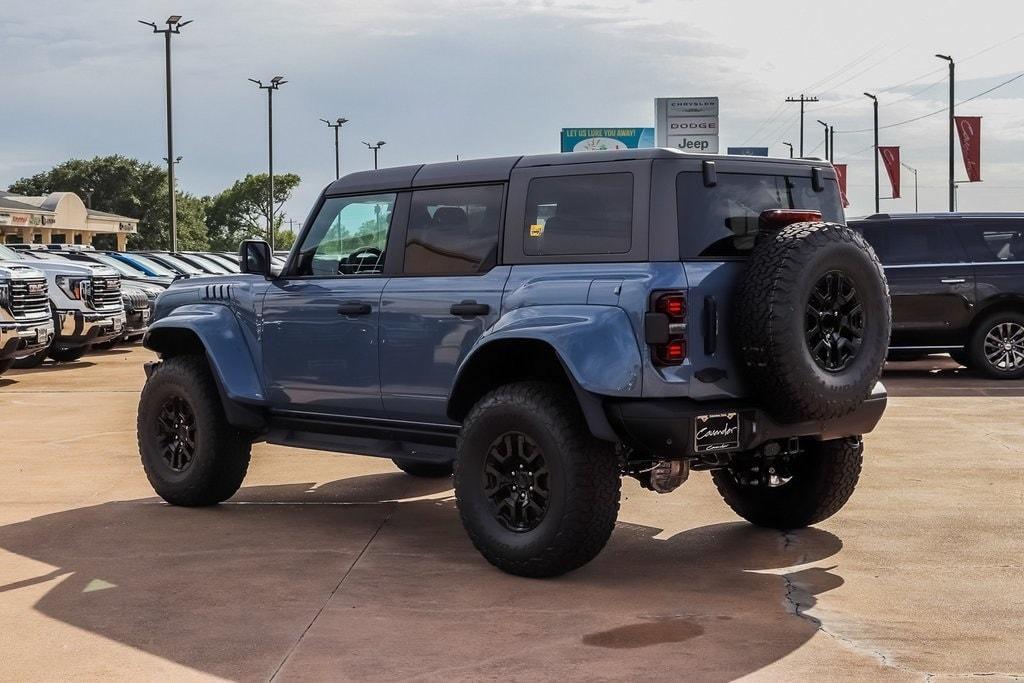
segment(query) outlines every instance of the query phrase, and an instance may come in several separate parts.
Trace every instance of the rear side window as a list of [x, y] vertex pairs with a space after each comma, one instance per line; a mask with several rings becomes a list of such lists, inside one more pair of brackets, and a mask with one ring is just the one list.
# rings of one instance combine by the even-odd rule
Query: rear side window
[[954, 236], [948, 226], [942, 222], [901, 221], [897, 223], [861, 223], [859, 227], [865, 238], [873, 248], [882, 263], [886, 265], [903, 265], [953, 263], [964, 261], [964, 255], [959, 248]]
[[412, 196], [404, 259], [404, 273], [415, 275], [467, 274], [487, 272], [496, 262], [503, 187], [495, 186], [462, 187], [415, 191]]
[[745, 255], [753, 246], [759, 226], [759, 216], [763, 211], [773, 209], [803, 209], [820, 211], [825, 221], [844, 222], [838, 187], [833, 179], [825, 179], [823, 191], [815, 192], [810, 177], [724, 173], [717, 173], [717, 185], [706, 188], [701, 172], [683, 172], [677, 175], [677, 206], [680, 235], [681, 256], [685, 258], [700, 257], [733, 257]]
[[1010, 261], [1024, 261], [1024, 221], [983, 221], [981, 222], [969, 222], [958, 226], [958, 232], [973, 261], [981, 262]]
[[531, 180], [527, 194], [526, 219], [524, 229], [524, 252], [528, 255], [583, 255], [628, 253], [631, 245], [633, 205], [633, 178], [631, 173], [609, 173], [537, 178]]

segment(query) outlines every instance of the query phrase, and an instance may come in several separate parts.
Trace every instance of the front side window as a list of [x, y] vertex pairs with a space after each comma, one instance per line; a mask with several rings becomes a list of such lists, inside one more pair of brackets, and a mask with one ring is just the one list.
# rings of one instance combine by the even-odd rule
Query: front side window
[[405, 274], [420, 275], [470, 274], [488, 271], [496, 262], [502, 195], [502, 186], [462, 187], [415, 191], [412, 195], [403, 269]]
[[809, 177], [728, 173], [717, 173], [717, 185], [708, 188], [704, 185], [702, 172], [682, 172], [677, 177], [677, 206], [680, 234], [681, 257], [685, 258], [700, 257], [732, 257], [745, 255], [752, 249], [759, 227], [759, 218], [762, 211], [774, 209], [799, 209], [820, 211], [824, 221], [844, 222], [837, 182], [826, 178], [821, 192], [816, 192]]
[[527, 194], [526, 219], [524, 228], [524, 252], [528, 255], [580, 255], [623, 254], [629, 252], [631, 244], [633, 206], [633, 179], [631, 173], [609, 173], [537, 178], [531, 180]]
[[388, 236], [397, 195], [390, 193], [352, 197], [335, 197], [326, 200], [298, 251], [296, 275], [331, 276], [371, 275], [382, 273]]
[[959, 232], [967, 249], [974, 261], [984, 262], [1007, 261], [1024, 261], [1024, 225], [1019, 221], [992, 221], [988, 226], [983, 223], [967, 224], [959, 227]]

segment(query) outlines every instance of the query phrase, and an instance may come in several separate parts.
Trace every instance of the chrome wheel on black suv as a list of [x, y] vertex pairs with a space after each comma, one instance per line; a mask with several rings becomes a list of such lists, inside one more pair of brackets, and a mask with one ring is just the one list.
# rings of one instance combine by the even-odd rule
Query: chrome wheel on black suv
[[971, 367], [998, 379], [1016, 379], [1024, 377], [1024, 315], [1014, 312], [997, 313], [986, 319], [976, 328], [967, 351], [970, 355]]

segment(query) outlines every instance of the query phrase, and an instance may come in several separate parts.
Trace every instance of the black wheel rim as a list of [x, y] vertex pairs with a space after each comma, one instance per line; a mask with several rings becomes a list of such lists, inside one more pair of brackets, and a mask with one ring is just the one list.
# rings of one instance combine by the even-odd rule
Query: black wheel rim
[[858, 353], [862, 344], [864, 329], [864, 312], [856, 289], [851, 279], [841, 271], [828, 271], [818, 281], [812, 290], [806, 308], [806, 320], [805, 325], [807, 346], [817, 365], [829, 372], [838, 372], [848, 367]]
[[172, 397], [163, 402], [157, 422], [157, 433], [162, 458], [172, 471], [181, 472], [187, 469], [195, 458], [195, 416], [186, 400], [180, 397]]
[[1016, 322], [1004, 321], [993, 326], [987, 334], [984, 341], [984, 352], [987, 360], [995, 368], [1001, 371], [1014, 371], [1024, 368], [1024, 326]]
[[489, 446], [484, 463], [483, 482], [484, 490], [496, 519], [507, 529], [517, 532], [526, 532], [536, 528], [541, 522], [548, 509], [550, 498], [549, 472], [542, 451], [536, 443], [524, 434], [517, 432], [507, 432], [499, 437]]

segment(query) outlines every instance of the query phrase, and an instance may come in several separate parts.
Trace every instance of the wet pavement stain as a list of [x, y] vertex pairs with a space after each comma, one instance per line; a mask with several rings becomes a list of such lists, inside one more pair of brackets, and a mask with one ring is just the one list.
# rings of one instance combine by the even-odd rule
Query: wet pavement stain
[[669, 617], [655, 619], [645, 622], [627, 625], [586, 635], [581, 639], [584, 644], [600, 647], [618, 649], [629, 649], [664, 644], [682, 642], [704, 634], [704, 628], [694, 622]]

